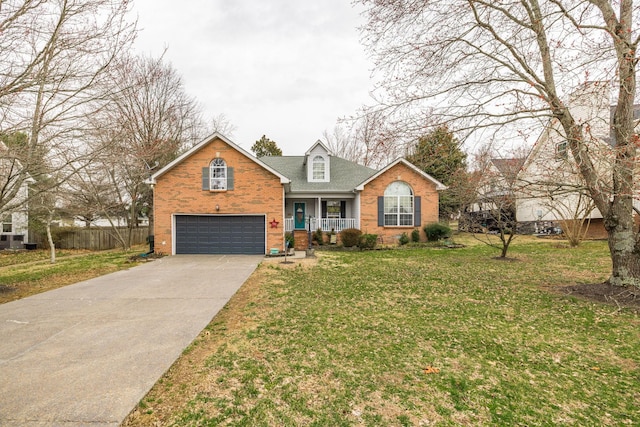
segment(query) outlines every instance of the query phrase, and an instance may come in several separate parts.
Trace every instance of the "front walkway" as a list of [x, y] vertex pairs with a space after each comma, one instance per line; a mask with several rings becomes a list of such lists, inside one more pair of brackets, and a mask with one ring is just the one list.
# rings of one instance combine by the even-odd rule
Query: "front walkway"
[[16, 301], [0, 305], [0, 425], [41, 426], [49, 425], [80, 426], [118, 426], [160, 377], [241, 286], [262, 260], [262, 256], [176, 256], [163, 258], [150, 263]]

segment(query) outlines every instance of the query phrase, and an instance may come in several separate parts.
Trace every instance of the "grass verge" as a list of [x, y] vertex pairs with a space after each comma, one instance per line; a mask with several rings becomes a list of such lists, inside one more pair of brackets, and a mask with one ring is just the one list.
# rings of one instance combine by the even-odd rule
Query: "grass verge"
[[57, 259], [55, 264], [49, 263], [49, 252], [45, 250], [18, 252], [12, 252], [6, 251], [0, 252], [0, 303], [4, 303], [102, 275], [131, 267], [129, 259], [133, 254], [139, 253], [140, 248], [138, 252], [134, 251], [124, 252], [120, 250], [94, 252], [79, 250], [62, 250], [57, 252]]
[[246, 425], [257, 426], [335, 425], [400, 426], [439, 425], [640, 425], [640, 348], [638, 311], [582, 300], [559, 291], [566, 286], [606, 280], [610, 265], [605, 242], [587, 242], [577, 249], [560, 248], [557, 242], [520, 238], [513, 243], [510, 261], [492, 259], [496, 252], [480, 244], [454, 250], [427, 248], [347, 253], [320, 253], [316, 263], [284, 265], [276, 261], [265, 262], [124, 421], [125, 426], [169, 425], [182, 426]]

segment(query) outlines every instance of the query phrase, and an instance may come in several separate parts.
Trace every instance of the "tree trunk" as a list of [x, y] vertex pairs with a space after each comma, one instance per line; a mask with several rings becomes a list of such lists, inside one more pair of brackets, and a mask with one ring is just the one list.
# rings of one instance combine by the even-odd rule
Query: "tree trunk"
[[620, 286], [634, 286], [640, 288], [640, 246], [637, 240], [637, 235], [634, 231], [634, 226], [633, 215], [618, 211], [631, 209], [631, 199], [622, 202], [619, 200], [613, 202], [610, 212], [605, 219], [605, 227], [608, 233], [608, 241], [612, 262], [612, 272], [611, 276], [608, 280], [610, 284]]
[[47, 238], [50, 250], [50, 262], [51, 264], [55, 264], [56, 260], [56, 251], [55, 244], [53, 241], [51, 231], [51, 227], [52, 215], [50, 214], [47, 221], [46, 226], [46, 230]]

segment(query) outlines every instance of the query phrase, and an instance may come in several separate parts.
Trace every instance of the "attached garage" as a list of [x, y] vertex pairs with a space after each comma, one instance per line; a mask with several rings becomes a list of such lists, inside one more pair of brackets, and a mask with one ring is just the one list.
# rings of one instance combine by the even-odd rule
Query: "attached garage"
[[266, 243], [266, 220], [264, 215], [175, 215], [175, 248], [176, 254], [258, 254], [262, 255], [266, 253], [265, 247]]

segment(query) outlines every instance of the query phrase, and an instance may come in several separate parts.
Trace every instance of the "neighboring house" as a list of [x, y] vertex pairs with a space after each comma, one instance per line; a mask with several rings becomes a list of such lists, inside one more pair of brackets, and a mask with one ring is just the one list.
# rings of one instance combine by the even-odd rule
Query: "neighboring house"
[[[19, 207], [0, 214], [0, 250], [9, 248], [14, 249], [22, 249], [28, 238], [28, 208], [27, 204], [29, 185], [33, 181], [30, 177], [22, 182], [15, 196], [7, 205]], [[10, 179], [11, 171], [14, 170], [16, 165], [21, 166], [16, 160], [4, 158], [0, 157], [0, 170], [3, 176]], [[6, 146], [0, 141], [0, 150], [5, 152]], [[7, 187], [12, 186], [9, 181]]]
[[325, 232], [338, 232], [346, 228], [357, 228], [366, 233], [377, 234], [384, 243], [394, 243], [401, 234], [438, 220], [438, 192], [446, 187], [405, 160], [399, 159], [380, 170], [371, 169], [332, 155], [325, 145], [318, 141], [302, 156], [279, 156], [255, 157], [219, 133], [215, 133], [152, 175], [148, 182], [154, 186], [154, 234], [156, 251], [173, 254], [230, 254], [234, 253], [264, 254], [273, 249], [284, 250], [284, 232], [294, 232], [297, 249], [307, 247], [307, 232], [320, 228]]
[[[540, 232], [551, 225], [560, 226], [564, 221], [574, 222], [584, 218], [588, 227], [586, 236], [593, 238], [607, 237], [601, 214], [594, 204], [584, 186], [566, 141], [562, 127], [557, 119], [551, 119], [532, 148], [518, 176], [520, 190], [518, 195], [517, 210], [517, 219], [522, 228], [532, 232]], [[589, 139], [588, 146], [597, 170], [602, 170], [602, 185], [609, 185], [611, 164], [615, 142], [611, 125], [613, 109], [610, 104], [608, 85], [589, 83], [572, 95], [568, 105], [576, 120], [582, 124], [585, 134]]]

